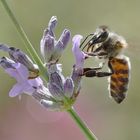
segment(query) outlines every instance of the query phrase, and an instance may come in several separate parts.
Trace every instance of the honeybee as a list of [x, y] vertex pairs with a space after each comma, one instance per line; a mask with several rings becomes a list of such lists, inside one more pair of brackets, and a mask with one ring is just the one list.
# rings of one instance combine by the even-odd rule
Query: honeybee
[[[109, 76], [108, 81], [109, 81], [109, 85], [108, 87], [110, 95], [110, 96], [114, 98], [114, 99], [117, 103], [121, 103], [124, 99], [126, 97], [126, 93], [128, 89], [130, 76], [130, 62], [128, 57], [124, 55], [123, 54], [123, 50], [127, 48], [127, 44], [125, 39], [121, 36], [113, 32], [111, 32], [107, 26], [101, 26], [96, 29], [95, 33], [88, 35], [85, 39], [81, 44], [80, 47], [82, 47], [82, 50], [89, 56], [96, 56], [97, 58], [105, 60], [102, 65], [101, 67], [93, 68], [84, 68], [83, 72], [83, 76], [90, 77], [104, 77]], [[107, 61], [109, 70], [110, 71], [106, 72], [101, 71], [103, 67], [103, 66]], [[90, 37], [88, 36], [91, 36], [90, 40], [86, 40]], [[83, 47], [83, 44], [87, 41], [87, 42]]]

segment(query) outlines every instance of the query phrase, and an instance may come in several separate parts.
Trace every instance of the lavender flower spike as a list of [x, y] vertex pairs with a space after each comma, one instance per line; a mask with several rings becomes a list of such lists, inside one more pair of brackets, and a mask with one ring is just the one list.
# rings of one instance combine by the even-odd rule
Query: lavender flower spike
[[16, 79], [17, 83], [13, 86], [9, 93], [9, 97], [14, 97], [22, 94], [23, 93], [27, 94], [31, 96], [49, 110], [55, 111], [53, 110], [61, 111], [70, 109], [76, 99], [77, 96], [80, 91], [81, 87], [81, 81], [83, 70], [84, 61], [86, 56], [79, 48], [82, 37], [81, 35], [77, 35], [73, 37], [73, 46], [72, 50], [76, 61], [74, 66], [73, 67], [72, 75], [71, 76], [66, 78], [63, 76], [61, 64], [58, 64], [58, 61], [65, 49], [70, 39], [71, 35], [70, 31], [67, 29], [65, 29], [58, 40], [56, 40], [54, 32], [54, 28], [55, 28], [57, 23], [57, 19], [54, 15], [50, 20], [47, 28], [44, 32], [43, 36], [40, 43], [41, 54], [43, 55], [49, 79], [46, 87], [45, 85], [44, 85], [42, 80], [39, 76], [38, 66], [32, 62], [32, 61], [25, 53], [20, 50], [13, 47], [9, 47], [5, 45], [0, 45], [0, 50], [2, 50], [8, 52], [11, 59], [5, 58], [7, 57], [2, 57], [0, 60], [0, 66], [3, 67], [6, 72], [7, 73], [12, 77]]

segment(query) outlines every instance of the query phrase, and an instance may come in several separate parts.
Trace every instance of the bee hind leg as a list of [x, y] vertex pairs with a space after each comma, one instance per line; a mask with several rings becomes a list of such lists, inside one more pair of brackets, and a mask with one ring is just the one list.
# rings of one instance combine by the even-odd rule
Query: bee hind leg
[[114, 72], [114, 71], [110, 62], [109, 60], [108, 65], [108, 66], [111, 71], [112, 72], [106, 72], [98, 71], [102, 69], [102, 67], [92, 68], [84, 68], [83, 71], [83, 75], [81, 76], [90, 77], [104, 77], [111, 76]]
[[[103, 72], [97, 71], [93, 68], [84, 68], [84, 71], [82, 76], [89, 77], [103, 77], [110, 76], [113, 74], [110, 72]], [[90, 70], [87, 70], [88, 69]]]

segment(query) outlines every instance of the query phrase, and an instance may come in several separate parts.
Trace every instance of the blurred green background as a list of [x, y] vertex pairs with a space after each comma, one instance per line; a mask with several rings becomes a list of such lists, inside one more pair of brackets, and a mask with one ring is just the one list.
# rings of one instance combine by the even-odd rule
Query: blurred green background
[[[83, 1], [77, 0], [40, 0], [36, 1], [32, 0], [26, 0], [22, 1], [18, 0], [7, 0], [11, 8], [14, 12], [18, 20], [23, 27], [32, 43], [39, 54], [39, 46], [43, 31], [47, 25], [50, 18], [55, 14], [58, 18], [58, 25], [56, 29], [56, 36], [59, 37], [64, 28], [67, 28], [71, 30], [72, 36], [76, 34], [81, 34], [85, 36], [90, 33], [94, 32], [97, 26], [102, 25], [108, 25], [113, 30], [125, 37], [130, 47], [126, 50], [125, 54], [130, 57], [132, 67], [131, 74], [130, 88], [129, 89], [127, 98], [119, 105], [114, 102], [114, 100], [109, 98], [107, 87], [108, 85], [107, 78], [92, 78], [90, 79], [84, 78], [81, 94], [79, 96], [77, 101], [74, 106], [77, 111], [95, 133], [99, 140], [140, 140], [140, 88], [139, 84], [140, 54], [140, 34], [139, 36], [140, 28], [140, 21], [139, 17], [140, 9], [140, 0], [108, 0], [104, 1], [96, 0], [89, 0]], [[76, 125], [67, 113], [49, 112], [42, 108], [30, 97], [25, 95], [23, 96], [21, 101], [16, 98], [12, 98], [8, 97], [8, 93], [15, 82], [15, 80], [11, 78], [0, 68], [0, 140], [42, 140], [85, 140], [84, 136]], [[1, 3], [0, 4], [0, 42], [19, 48], [26, 51], [24, 46], [13, 24], [9, 18]], [[71, 51], [71, 41], [63, 56], [60, 61], [63, 63], [63, 69], [65, 76], [69, 75], [74, 61]], [[89, 62], [89, 64], [94, 66], [94, 62]], [[0, 52], [1, 57], [6, 54]]]

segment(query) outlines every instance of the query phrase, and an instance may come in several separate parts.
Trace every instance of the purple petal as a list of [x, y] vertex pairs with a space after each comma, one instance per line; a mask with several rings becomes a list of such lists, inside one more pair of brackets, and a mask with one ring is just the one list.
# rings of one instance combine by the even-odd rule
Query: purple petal
[[23, 83], [22, 82], [23, 92], [24, 93], [25, 93], [29, 95], [32, 95], [33, 93], [34, 91], [35, 93], [36, 87], [32, 86], [28, 83], [28, 81], [27, 81]]
[[17, 83], [17, 85], [16, 83], [10, 91], [9, 94], [10, 97], [14, 97], [18, 95], [22, 94], [23, 90], [23, 86], [22, 88], [21, 84]]
[[19, 63], [16, 63], [11, 65], [16, 69], [11, 68], [7, 68], [5, 71], [11, 76], [15, 78], [17, 81], [17, 82], [21, 82], [28, 79], [29, 73], [27, 68], [23, 65]]
[[[15, 66], [16, 70], [17, 68], [17, 71], [22, 79], [25, 80], [27, 80], [29, 76], [29, 72], [27, 68], [22, 64], [21, 63], [19, 67], [18, 67]], [[13, 66], [15, 65], [14, 63]]]
[[33, 87], [37, 87], [37, 88], [42, 85], [43, 85], [43, 82], [41, 78], [40, 77], [36, 77], [38, 78], [28, 80], [29, 84]]
[[85, 53], [80, 50], [79, 45], [80, 47], [80, 42], [83, 37], [80, 35], [75, 35], [72, 40], [73, 44], [73, 46], [72, 51], [75, 57], [76, 63], [76, 67], [79, 68], [83, 68], [84, 62], [86, 55]]
[[20, 83], [15, 84], [11, 90], [10, 89], [9, 95], [10, 97], [14, 97], [18, 95], [22, 95], [20, 94], [25, 93], [29, 95], [33, 95], [31, 94], [36, 90], [27, 82], [29, 81], [24, 81], [26, 82]]
[[73, 43], [73, 47], [79, 48], [80, 44], [80, 42], [83, 37], [82, 35], [75, 35], [72, 40]]
[[16, 69], [10, 68], [8, 68], [4, 71], [7, 73], [12, 77], [16, 79], [18, 81], [16, 82], [21, 82], [22, 80], [18, 73]]

